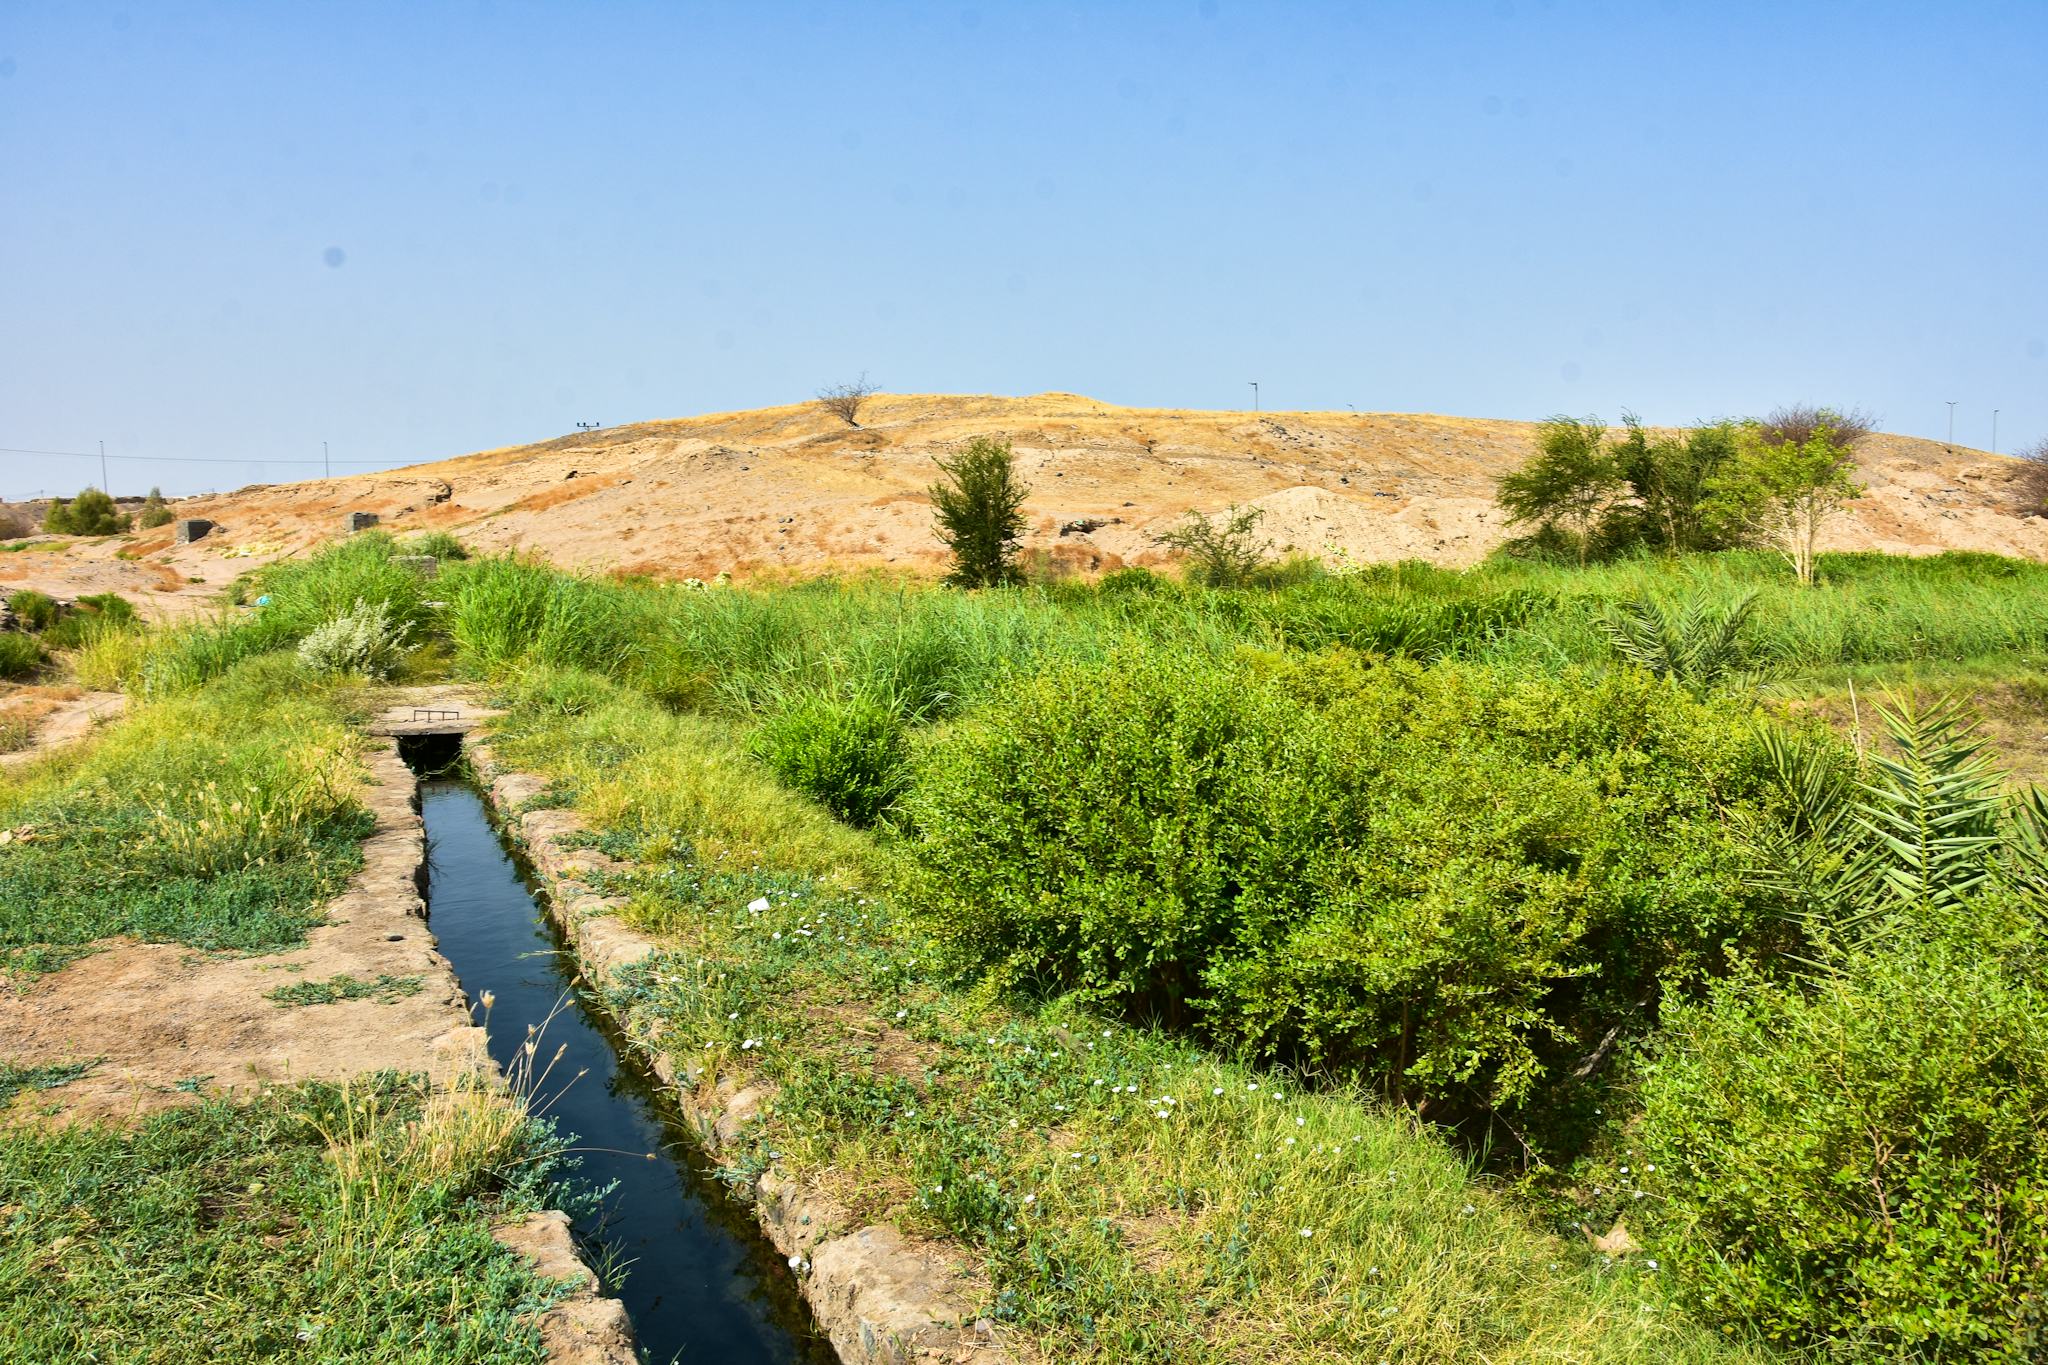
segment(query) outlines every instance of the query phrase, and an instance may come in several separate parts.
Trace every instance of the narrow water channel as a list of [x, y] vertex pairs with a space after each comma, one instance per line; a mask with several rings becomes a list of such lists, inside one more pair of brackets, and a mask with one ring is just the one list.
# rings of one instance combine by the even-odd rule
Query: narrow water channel
[[783, 1263], [743, 1212], [729, 1204], [643, 1070], [630, 1060], [577, 994], [560, 941], [497, 833], [477, 792], [464, 781], [431, 777], [420, 785], [429, 846], [429, 924], [472, 1004], [488, 989], [495, 997], [488, 1021], [490, 1050], [500, 1065], [508, 1067], [532, 1025], [546, 1024], [541, 1056], [567, 1048], [533, 1103], [576, 1140], [581, 1176], [600, 1188], [617, 1182], [598, 1219], [585, 1219], [575, 1231], [627, 1267], [622, 1282], [606, 1287], [625, 1304], [646, 1359], [661, 1365], [671, 1361], [825, 1365], [837, 1358], [815, 1333]]

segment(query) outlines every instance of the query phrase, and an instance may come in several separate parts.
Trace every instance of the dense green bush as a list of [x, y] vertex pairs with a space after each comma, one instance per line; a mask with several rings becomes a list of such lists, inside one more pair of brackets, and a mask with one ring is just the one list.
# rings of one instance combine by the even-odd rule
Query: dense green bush
[[402, 553], [411, 556], [431, 556], [444, 561], [463, 561], [469, 559], [469, 551], [460, 539], [447, 531], [430, 531], [413, 535], [402, 542]]
[[127, 631], [139, 628], [139, 618], [132, 604], [116, 593], [84, 595], [78, 599], [73, 610], [59, 618], [44, 634], [46, 644], [53, 649], [76, 649], [108, 631]]
[[100, 536], [117, 534], [128, 529], [129, 519], [119, 513], [111, 497], [104, 491], [88, 487], [71, 500], [53, 499], [45, 515], [45, 530], [52, 533], [85, 536]]
[[143, 506], [135, 518], [138, 529], [154, 529], [170, 523], [174, 518], [159, 488], [152, 487], [144, 501]]
[[13, 680], [30, 676], [41, 665], [44, 655], [40, 643], [32, 636], [18, 631], [0, 631], [0, 678]]
[[409, 567], [396, 562], [396, 542], [387, 534], [371, 531], [331, 543], [305, 560], [282, 560], [260, 569], [255, 583], [259, 604], [251, 627], [265, 649], [297, 643], [317, 627], [353, 612], [358, 604], [385, 605], [391, 622], [411, 635], [419, 635], [435, 624], [428, 583]]
[[46, 630], [58, 620], [60, 609], [58, 602], [47, 594], [31, 589], [21, 589], [10, 594], [7, 599], [8, 608], [23, 629], [40, 632]]
[[765, 719], [754, 738], [752, 750], [788, 785], [813, 797], [856, 826], [871, 826], [889, 809], [905, 786], [908, 751], [906, 719], [899, 708], [873, 690], [863, 690], [848, 697], [809, 695], [796, 699]]
[[1748, 1325], [1789, 1346], [1827, 1347], [1842, 1358], [2039, 1361], [2048, 1344], [2048, 979], [2038, 938], [2014, 927], [2016, 906], [1979, 900], [1951, 928], [1903, 935], [1805, 988], [1739, 975], [1704, 1003], [1672, 1009], [1643, 1081], [1644, 1110], [1635, 1138], [1655, 1248], [1696, 1310], [1711, 1321]]
[[1662, 983], [1689, 981], [1718, 965], [1724, 942], [1756, 933], [1761, 915], [1724, 822], [1728, 808], [1763, 787], [1746, 721], [1734, 707], [1700, 703], [1638, 674], [1528, 680], [1460, 665], [1371, 667], [1343, 657], [1253, 667], [1152, 649], [1104, 664], [1057, 667], [1015, 685], [933, 747], [903, 803], [916, 899], [932, 926], [969, 958], [1055, 987], [1073, 988], [1372, 1082], [1401, 1097], [1517, 1103], [1615, 1027], [1641, 1029]]

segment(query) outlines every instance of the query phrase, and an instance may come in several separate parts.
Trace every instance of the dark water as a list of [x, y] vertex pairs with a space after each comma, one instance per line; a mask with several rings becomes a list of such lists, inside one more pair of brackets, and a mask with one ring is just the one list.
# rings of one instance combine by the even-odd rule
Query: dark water
[[431, 778], [420, 785], [430, 848], [429, 923], [473, 1005], [486, 989], [496, 996], [488, 1021], [491, 1054], [508, 1069], [532, 1024], [547, 1023], [538, 1055], [544, 1060], [564, 1045], [567, 1049], [533, 1099], [535, 1107], [577, 1138], [581, 1176], [600, 1187], [617, 1182], [599, 1218], [581, 1221], [575, 1231], [627, 1268], [622, 1282], [606, 1286], [624, 1302], [646, 1357], [654, 1362], [828, 1363], [836, 1358], [813, 1332], [784, 1264], [740, 1210], [725, 1199], [637, 1064], [623, 1061], [611, 1037], [579, 1003], [556, 938], [494, 830], [477, 793], [464, 782]]

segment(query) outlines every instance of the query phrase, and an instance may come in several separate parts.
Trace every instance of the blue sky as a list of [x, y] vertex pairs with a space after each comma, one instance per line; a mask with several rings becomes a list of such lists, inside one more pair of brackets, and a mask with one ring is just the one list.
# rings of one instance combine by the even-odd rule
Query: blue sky
[[[0, 31], [0, 446], [216, 463], [113, 463], [115, 489], [186, 491], [315, 474], [324, 439], [341, 473], [556, 435], [587, 419], [613, 423], [799, 400], [863, 371], [889, 390], [1024, 393], [1060, 388], [1137, 406], [1244, 407], [1258, 379], [1266, 406], [1537, 417], [1557, 410], [1675, 422], [1805, 400], [1862, 405], [1896, 430], [1941, 437], [1955, 399], [1958, 441], [2005, 450], [2048, 436], [2048, 5], [1831, 3], [1058, 4], [102, 4], [7, 0]], [[93, 461], [0, 452], [0, 494], [75, 488], [99, 477]]]

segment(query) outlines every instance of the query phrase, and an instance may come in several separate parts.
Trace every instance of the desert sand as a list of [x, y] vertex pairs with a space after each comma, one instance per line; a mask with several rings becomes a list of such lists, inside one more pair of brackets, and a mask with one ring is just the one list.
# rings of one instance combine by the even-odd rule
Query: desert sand
[[[627, 425], [369, 474], [274, 485], [179, 501], [173, 511], [218, 523], [202, 541], [174, 547], [169, 528], [99, 541], [63, 540], [0, 556], [0, 586], [33, 585], [64, 594], [119, 590], [161, 616], [206, 609], [221, 586], [251, 567], [340, 536], [345, 512], [370, 512], [395, 533], [447, 529], [479, 551], [525, 550], [570, 568], [676, 577], [753, 576], [872, 568], [935, 574], [944, 564], [925, 490], [935, 477], [934, 458], [983, 435], [1010, 440], [1031, 490], [1027, 547], [1084, 572], [1163, 560], [1151, 538], [1190, 509], [1212, 514], [1236, 503], [1264, 508], [1263, 530], [1277, 550], [1377, 560], [1417, 558], [1454, 566], [1475, 563], [1509, 534], [1491, 500], [1496, 479], [1531, 453], [1534, 423], [1389, 413], [1187, 411], [1125, 408], [1068, 393], [1027, 397], [876, 395], [851, 426], [812, 403]], [[1878, 434], [1860, 451], [1867, 493], [1830, 532], [1828, 546], [1919, 553], [1961, 548], [2048, 559], [2048, 520], [2013, 516], [2006, 503], [2020, 461], [1922, 439]]]

